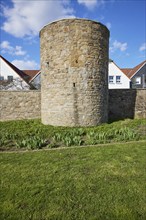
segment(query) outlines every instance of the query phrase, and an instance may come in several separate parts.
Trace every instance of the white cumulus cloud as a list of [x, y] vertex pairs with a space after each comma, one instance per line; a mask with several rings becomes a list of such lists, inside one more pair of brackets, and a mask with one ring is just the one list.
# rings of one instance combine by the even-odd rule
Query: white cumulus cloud
[[140, 46], [139, 51], [143, 51], [146, 50], [146, 43], [144, 43]]
[[105, 0], [77, 0], [78, 3], [84, 5], [85, 6], [90, 10], [94, 9], [97, 5], [97, 7], [103, 5], [105, 2]]
[[4, 6], [2, 8], [2, 13], [6, 20], [2, 25], [2, 29], [6, 32], [16, 37], [32, 36], [36, 36], [39, 32], [42, 27], [48, 23], [58, 19], [69, 17], [75, 17], [73, 8], [70, 7], [70, 1], [68, 0], [61, 0], [63, 1], [58, 0], [52, 1], [54, 0], [45, 1], [41, 0], [37, 1], [20, 1], [12, 0], [13, 5], [12, 7]]
[[21, 56], [25, 55], [26, 53], [27, 52], [23, 50], [21, 46], [17, 46], [13, 47], [10, 43], [11, 42], [6, 41], [2, 41], [1, 45], [0, 43], [1, 52], [3, 53], [7, 53], [12, 55]]
[[16, 59], [12, 61], [12, 64], [16, 66], [18, 68], [22, 70], [27, 70], [28, 69], [29, 70], [40, 69], [40, 68], [37, 62], [33, 60], [18, 60]]
[[110, 50], [111, 52], [115, 52], [116, 50], [120, 50], [121, 52], [126, 51], [128, 46], [126, 42], [124, 43], [118, 42], [120, 41], [115, 40], [112, 45], [111, 47], [110, 45]]

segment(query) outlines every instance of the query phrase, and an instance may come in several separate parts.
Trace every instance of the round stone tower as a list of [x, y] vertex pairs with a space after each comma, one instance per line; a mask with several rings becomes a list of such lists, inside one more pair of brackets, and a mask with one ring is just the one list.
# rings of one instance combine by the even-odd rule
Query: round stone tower
[[43, 27], [40, 32], [41, 56], [41, 113], [42, 123], [58, 126], [95, 126], [99, 124], [107, 122], [108, 118], [108, 59], [109, 37], [109, 32], [107, 28], [100, 23], [94, 21], [83, 19], [65, 19], [53, 22]]

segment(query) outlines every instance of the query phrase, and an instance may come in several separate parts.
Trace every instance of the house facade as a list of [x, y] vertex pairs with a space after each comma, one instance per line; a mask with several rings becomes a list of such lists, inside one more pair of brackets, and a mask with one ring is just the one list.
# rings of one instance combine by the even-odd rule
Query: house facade
[[38, 71], [31, 79], [29, 82], [37, 89], [41, 89], [41, 71]]
[[31, 78], [33, 78], [35, 74], [39, 71], [37, 70], [28, 70], [23, 71], [19, 69], [3, 57], [0, 54], [0, 90], [26, 90], [35, 89], [35, 88], [30, 82]]
[[130, 80], [126, 74], [111, 60], [109, 60], [109, 66], [108, 83], [109, 89], [129, 89], [130, 87]]
[[129, 87], [134, 88], [146, 88], [146, 61], [143, 61], [132, 69], [129, 69], [129, 72], [128, 69], [123, 69], [123, 73], [125, 71], [126, 76], [127, 75], [131, 82], [131, 86]]
[[31, 85], [28, 83], [29, 77], [29, 76], [24, 73], [4, 58], [5, 57], [0, 56], [0, 86], [0, 90], [27, 90], [31, 89]]
[[41, 71], [39, 70], [22, 70], [23, 72], [29, 76], [29, 83], [36, 89], [40, 89], [41, 87]]

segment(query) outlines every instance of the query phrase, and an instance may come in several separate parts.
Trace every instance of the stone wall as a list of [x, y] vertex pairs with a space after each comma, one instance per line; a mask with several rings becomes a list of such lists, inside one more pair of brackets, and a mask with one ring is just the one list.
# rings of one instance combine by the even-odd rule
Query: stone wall
[[[34, 90], [36, 91], [0, 91], [0, 121], [12, 120], [25, 119], [41, 118], [41, 93], [42, 92]], [[146, 118], [146, 89], [137, 89], [139, 90], [131, 89], [112, 89], [114, 90], [109, 90], [109, 120], [111, 121], [129, 118], [133, 119], [134, 118]]]
[[108, 59], [109, 37], [109, 32], [107, 28], [100, 23], [94, 21], [83, 19], [64, 19], [47, 25], [40, 31], [41, 53], [41, 88], [42, 92], [41, 97], [41, 116], [43, 124], [49, 124], [59, 126], [93, 126], [107, 122], [108, 118]]
[[40, 91], [0, 91], [0, 121], [13, 120], [23, 119], [27, 119], [40, 118], [41, 116], [40, 112], [41, 104], [41, 95]]
[[113, 90], [109, 90], [109, 120], [118, 120], [128, 118], [132, 118], [130, 119], [137, 118], [146, 118], [146, 89], [114, 89]]

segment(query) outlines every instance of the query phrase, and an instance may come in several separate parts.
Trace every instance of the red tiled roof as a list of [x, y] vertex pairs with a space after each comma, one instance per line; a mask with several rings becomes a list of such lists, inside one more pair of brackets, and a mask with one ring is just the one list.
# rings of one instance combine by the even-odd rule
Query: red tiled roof
[[122, 72], [127, 76], [128, 76], [128, 73], [133, 69], [131, 68], [121, 68]]
[[135, 75], [135, 74], [144, 64], [145, 62], [146, 64], [146, 60], [144, 61], [133, 68], [127, 75], [130, 79], [133, 75]]
[[29, 76], [29, 81], [41, 70], [22, 70], [23, 72]]

